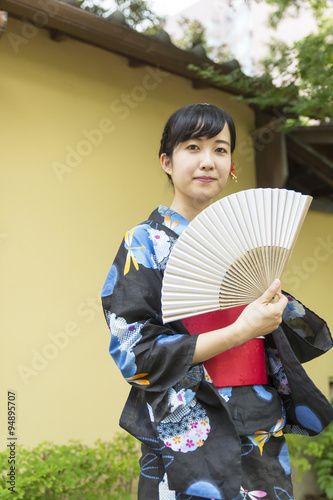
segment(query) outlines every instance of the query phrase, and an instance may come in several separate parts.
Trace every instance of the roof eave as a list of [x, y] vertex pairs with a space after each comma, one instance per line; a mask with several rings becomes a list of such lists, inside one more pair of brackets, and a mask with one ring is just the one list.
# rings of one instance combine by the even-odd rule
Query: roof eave
[[[132, 65], [148, 64], [162, 69], [171, 73], [190, 79], [195, 82], [199, 80], [208, 86], [216, 86], [211, 82], [200, 78], [195, 72], [188, 69], [189, 64], [200, 66], [207, 62], [226, 74], [230, 72], [228, 64], [217, 64], [209, 59], [198, 56], [188, 51], [183, 50], [171, 44], [164, 43], [130, 28], [111, 21], [74, 6], [55, 0], [2, 0], [1, 9], [6, 10], [9, 15], [27, 22], [27, 20], [39, 27], [48, 29], [55, 40], [59, 34], [65, 34], [76, 39], [114, 53], [127, 57]], [[224, 87], [218, 86], [218, 88], [232, 94], [240, 94], [236, 89], [229, 85]]]

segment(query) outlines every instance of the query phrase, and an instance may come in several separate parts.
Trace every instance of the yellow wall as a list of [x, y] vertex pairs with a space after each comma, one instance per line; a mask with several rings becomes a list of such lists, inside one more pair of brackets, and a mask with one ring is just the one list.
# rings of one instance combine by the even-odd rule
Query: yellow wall
[[[109, 335], [100, 304], [100, 290], [125, 230], [144, 219], [159, 203], [168, 204], [172, 193], [160, 169], [157, 155], [163, 126], [170, 113], [179, 107], [192, 102], [213, 102], [232, 113], [238, 128], [238, 140], [244, 154], [234, 156], [241, 177], [237, 185], [230, 183], [225, 193], [256, 186], [253, 158], [249, 154], [249, 132], [254, 128], [254, 116], [247, 106], [233, 102], [228, 94], [212, 89], [194, 90], [188, 80], [148, 68], [131, 69], [124, 58], [68, 38], [61, 42], [51, 41], [46, 30], [37, 29], [27, 38], [23, 22], [10, 19], [6, 33], [0, 41], [1, 76], [0, 83], [1, 117], [1, 214], [5, 214], [0, 225], [2, 329], [2, 411], [6, 406], [6, 390], [15, 391], [17, 408], [17, 435], [21, 444], [31, 447], [44, 439], [62, 443], [70, 439], [80, 439], [89, 444], [99, 438], [110, 439], [118, 428], [118, 419], [129, 390], [108, 353]], [[333, 324], [333, 312], [329, 302], [333, 258], [331, 253], [294, 291]], [[314, 253], [318, 238], [327, 239], [332, 232], [332, 216], [312, 212], [307, 220], [295, 253], [294, 262], [303, 261]], [[315, 379], [327, 393], [327, 378], [332, 355], [312, 364]], [[2, 430], [6, 427], [3, 419], [0, 423]]]

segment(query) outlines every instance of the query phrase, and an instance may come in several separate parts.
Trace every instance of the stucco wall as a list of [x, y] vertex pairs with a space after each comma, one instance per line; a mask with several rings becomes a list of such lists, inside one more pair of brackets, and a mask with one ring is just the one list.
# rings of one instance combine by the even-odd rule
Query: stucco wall
[[[235, 103], [227, 93], [212, 89], [193, 90], [191, 81], [144, 66], [133, 70], [124, 58], [68, 38], [60, 42], [51, 41], [47, 30], [37, 29], [28, 37], [24, 22], [10, 19], [6, 33], [0, 41], [1, 78], [0, 83], [1, 115], [1, 213], [6, 215], [1, 221], [0, 237], [2, 296], [1, 334], [5, 358], [1, 366], [3, 385], [1, 404], [6, 407], [6, 390], [16, 392], [17, 434], [20, 444], [31, 447], [44, 439], [62, 443], [70, 439], [80, 439], [89, 444], [99, 438], [110, 439], [118, 428], [118, 420], [129, 389], [111, 360], [108, 351], [109, 335], [100, 304], [99, 296], [105, 278], [125, 230], [142, 220], [159, 204], [169, 204], [172, 193], [160, 168], [157, 154], [163, 125], [173, 110], [192, 102], [211, 102], [225, 108], [234, 117], [238, 130], [238, 143], [243, 148], [234, 157], [239, 173], [239, 184], [229, 183], [226, 193], [255, 186], [255, 169], [249, 133], [254, 127], [254, 114], [245, 104]], [[309, 276], [286, 275], [291, 293], [295, 293], [333, 324], [333, 311], [329, 300], [333, 263], [330, 241], [333, 227], [332, 217], [321, 213], [310, 213], [300, 236], [289, 272], [294, 273], [292, 265], [313, 266]], [[328, 395], [328, 376], [332, 374], [332, 354], [309, 364], [311, 373], [324, 392]], [[319, 244], [325, 249], [315, 252]], [[1, 428], [6, 429], [5, 421], [1, 421]]]

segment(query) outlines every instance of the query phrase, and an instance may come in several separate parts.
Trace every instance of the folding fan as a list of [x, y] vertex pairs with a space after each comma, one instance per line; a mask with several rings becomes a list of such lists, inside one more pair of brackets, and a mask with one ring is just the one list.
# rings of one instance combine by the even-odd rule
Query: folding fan
[[218, 310], [232, 308], [250, 303], [258, 298], [276, 278], [281, 278], [289, 259], [299, 232], [313, 197], [285, 189], [258, 188], [242, 191], [223, 198], [202, 211], [186, 228], [177, 241], [170, 255], [165, 271], [162, 289], [162, 305], [163, 321], [168, 322]]

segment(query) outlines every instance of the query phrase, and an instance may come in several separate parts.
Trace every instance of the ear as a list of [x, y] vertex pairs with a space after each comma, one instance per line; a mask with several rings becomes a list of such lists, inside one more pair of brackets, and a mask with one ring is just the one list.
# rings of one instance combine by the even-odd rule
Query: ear
[[171, 175], [172, 171], [172, 163], [171, 158], [164, 153], [161, 154], [160, 159], [161, 165], [163, 169], [167, 174]]

